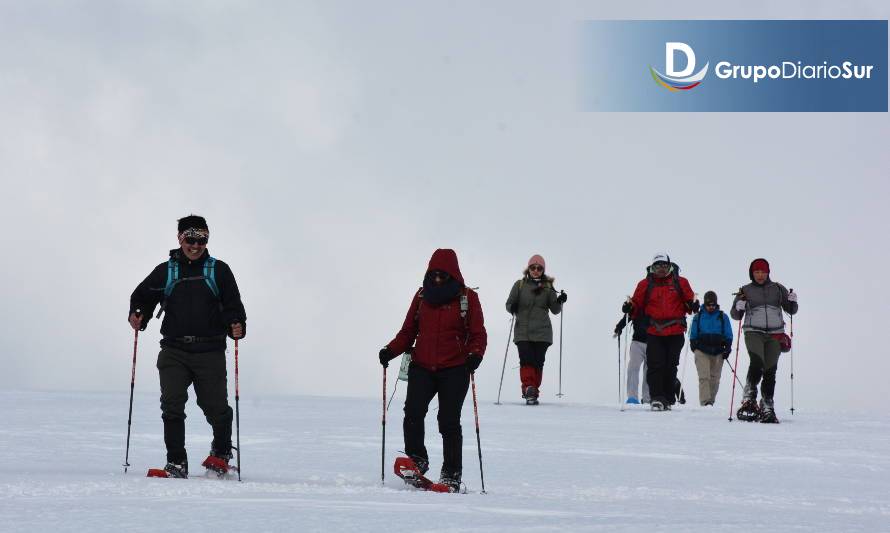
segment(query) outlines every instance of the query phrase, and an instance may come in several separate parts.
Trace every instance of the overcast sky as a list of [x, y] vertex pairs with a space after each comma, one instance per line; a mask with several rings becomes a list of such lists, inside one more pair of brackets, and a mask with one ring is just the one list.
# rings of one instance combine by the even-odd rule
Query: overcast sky
[[[712, 2], [214, 2], [0, 2], [0, 174], [3, 184], [2, 325], [0, 387], [7, 389], [127, 390], [133, 337], [126, 320], [130, 292], [175, 246], [176, 219], [191, 212], [206, 216], [211, 229], [210, 252], [231, 265], [250, 317], [240, 356], [242, 399], [268, 393], [375, 396], [381, 383], [376, 351], [395, 335], [435, 247], [455, 248], [467, 283], [479, 287], [489, 335], [489, 351], [476, 379], [481, 397], [495, 398], [510, 320], [503, 303], [530, 255], [540, 253], [570, 301], [566, 304], [563, 389], [569, 401], [615, 402], [617, 347], [611, 335], [622, 301], [633, 289], [655, 252], [666, 251], [679, 263], [697, 293], [715, 289], [726, 309], [752, 258], [764, 256], [772, 263], [772, 277], [801, 295], [795, 322], [795, 400], [799, 407], [856, 408], [885, 399], [887, 387], [887, 213], [890, 122], [887, 114], [795, 113], [581, 113], [576, 106], [580, 72], [578, 22], [589, 19], [878, 18], [890, 16], [887, 2], [744, 2], [732, 7]], [[140, 338], [137, 390], [156, 391], [157, 321]], [[543, 394], [555, 393], [558, 347], [548, 353]], [[776, 402], [789, 403], [789, 359], [782, 356]], [[519, 396], [515, 347], [508, 360], [505, 395]], [[694, 363], [689, 361], [686, 380], [694, 381]]]

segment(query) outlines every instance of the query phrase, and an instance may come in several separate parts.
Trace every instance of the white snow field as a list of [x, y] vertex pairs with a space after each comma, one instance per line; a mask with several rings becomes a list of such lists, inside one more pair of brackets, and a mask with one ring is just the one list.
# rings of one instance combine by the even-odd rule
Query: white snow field
[[[385, 486], [380, 486], [380, 400], [315, 397], [261, 397], [241, 391], [241, 431], [243, 482], [204, 478], [200, 464], [209, 447], [210, 431], [190, 394], [187, 434], [193, 477], [187, 480], [145, 478], [147, 467], [163, 467], [164, 451], [157, 395], [136, 394], [129, 473], [123, 473], [128, 393], [1, 392], [0, 531], [388, 531], [889, 531], [890, 523], [890, 418], [886, 411], [843, 413], [810, 412], [801, 404], [793, 418], [784, 404], [779, 406], [781, 425], [728, 422], [728, 407], [679, 406], [672, 412], [654, 413], [639, 407], [622, 412], [615, 406], [577, 404], [545, 394], [539, 407], [526, 407], [515, 396], [497, 407], [489, 397], [479, 402], [486, 494], [481, 494], [471, 395], [464, 409], [464, 478], [470, 492], [466, 495], [425, 493], [406, 487], [390, 470], [401, 442], [401, 386], [388, 417]], [[441, 445], [435, 423], [435, 399], [426, 423], [433, 474], [441, 465]]]

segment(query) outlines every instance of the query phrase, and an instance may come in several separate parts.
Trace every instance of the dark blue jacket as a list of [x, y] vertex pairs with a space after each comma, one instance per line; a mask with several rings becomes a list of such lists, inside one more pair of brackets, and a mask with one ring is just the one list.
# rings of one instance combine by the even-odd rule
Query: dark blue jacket
[[692, 348], [700, 350], [711, 355], [719, 355], [730, 349], [733, 339], [733, 333], [729, 317], [717, 306], [713, 312], [708, 312], [703, 306], [699, 313], [693, 318], [690, 333], [690, 343]]

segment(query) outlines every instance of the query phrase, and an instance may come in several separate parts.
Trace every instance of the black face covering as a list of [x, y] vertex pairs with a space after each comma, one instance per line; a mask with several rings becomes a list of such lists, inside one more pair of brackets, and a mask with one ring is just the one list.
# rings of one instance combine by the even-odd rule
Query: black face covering
[[448, 278], [450, 279], [441, 285], [436, 285], [434, 280], [424, 279], [424, 286], [423, 299], [433, 305], [441, 305], [452, 300], [457, 296], [461, 289], [461, 285], [455, 278]]

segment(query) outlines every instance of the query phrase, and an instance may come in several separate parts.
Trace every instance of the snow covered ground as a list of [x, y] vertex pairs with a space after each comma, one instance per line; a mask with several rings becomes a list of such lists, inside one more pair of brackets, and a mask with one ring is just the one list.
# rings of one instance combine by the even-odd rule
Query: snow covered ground
[[[471, 398], [464, 410], [466, 495], [422, 493], [406, 487], [391, 472], [391, 464], [401, 446], [401, 388], [390, 411], [387, 430], [386, 484], [380, 487], [380, 400], [312, 397], [261, 397], [242, 391], [241, 418], [243, 482], [207, 479], [198, 474], [211, 434], [192, 398], [189, 403], [188, 442], [194, 478], [186, 480], [145, 479], [146, 468], [163, 465], [164, 455], [157, 395], [136, 394], [129, 474], [123, 468], [128, 394], [0, 392], [3, 411], [0, 433], [0, 530], [7, 531], [594, 531], [700, 531], [724, 530], [889, 531], [890, 523], [890, 416], [884, 411], [848, 413], [810, 412], [802, 405], [793, 417], [780, 405], [780, 426], [727, 421], [727, 407], [707, 408], [685, 406], [668, 413], [580, 404], [545, 396], [539, 407], [525, 407], [515, 397], [497, 407], [490, 398], [479, 402], [486, 494], [481, 494]], [[435, 426], [435, 399], [427, 423], [427, 440], [435, 473], [441, 465], [441, 446]]]

